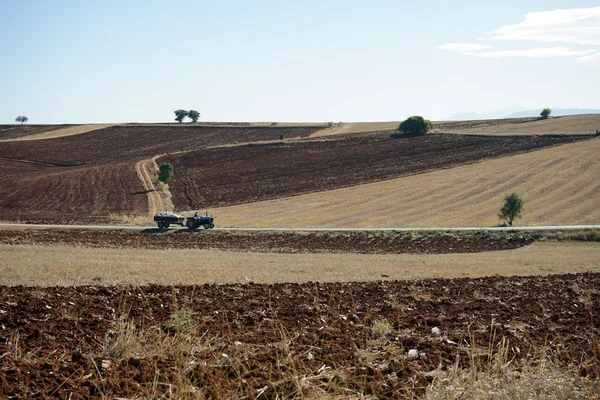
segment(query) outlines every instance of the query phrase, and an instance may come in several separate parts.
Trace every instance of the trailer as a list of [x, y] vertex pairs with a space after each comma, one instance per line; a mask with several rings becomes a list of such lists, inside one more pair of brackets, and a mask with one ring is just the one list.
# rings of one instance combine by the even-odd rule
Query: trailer
[[185, 217], [180, 215], [169, 212], [161, 212], [154, 216], [154, 221], [157, 222], [158, 229], [166, 229], [170, 227], [170, 225], [179, 225], [183, 227], [186, 221]]
[[166, 229], [170, 227], [170, 225], [175, 225], [186, 226], [190, 230], [194, 230], [203, 227], [206, 229], [214, 229], [214, 217], [206, 215], [207, 216], [201, 216], [196, 213], [190, 217], [186, 217], [170, 212], [162, 212], [155, 215], [153, 220], [157, 223], [158, 229]]

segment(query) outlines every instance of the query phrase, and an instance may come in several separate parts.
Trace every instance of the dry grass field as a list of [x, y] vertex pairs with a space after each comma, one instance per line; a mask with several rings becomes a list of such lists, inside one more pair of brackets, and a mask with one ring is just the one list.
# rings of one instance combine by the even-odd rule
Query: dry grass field
[[600, 244], [596, 242], [551, 242], [537, 242], [521, 249], [467, 254], [393, 254], [376, 255], [354, 254], [287, 254], [238, 252], [207, 250], [167, 250], [90, 248], [60, 245], [0, 245], [0, 285], [54, 286], [89, 285], [138, 285], [157, 284], [166, 285], [220, 283], [332, 282], [347, 282], [407, 279], [482, 277], [496, 275], [543, 275], [588, 272], [600, 272]]
[[593, 134], [600, 129], [600, 114], [586, 114], [582, 115], [578, 115], [554, 117], [544, 120], [537, 118], [525, 118], [475, 121], [449, 121], [436, 123], [436, 127], [438, 131], [465, 134], [502, 135], [534, 135], [557, 134]]
[[116, 125], [114, 124], [88, 124], [84, 125], [81, 125], [58, 129], [40, 133], [29, 135], [14, 139], [12, 140], [21, 140], [25, 141], [55, 138], [80, 134], [90, 132], [96, 130], [107, 128]]
[[600, 179], [600, 139], [559, 146], [524, 154], [486, 161], [480, 163], [374, 183], [274, 200], [220, 208], [211, 210], [219, 226], [278, 227], [440, 227], [463, 226], [494, 226], [498, 224], [497, 214], [504, 196], [512, 192], [518, 193], [525, 201], [523, 219], [515, 221], [518, 226], [600, 223]]
[[[435, 121], [435, 131], [446, 133], [495, 135], [532, 135], [555, 134], [593, 134], [600, 129], [600, 114], [587, 114], [581, 115], [554, 117], [544, 120], [537, 118], [519, 118], [484, 120], [452, 121]], [[334, 127], [317, 132], [313, 136], [319, 136], [387, 130], [395, 130], [402, 121], [389, 121], [387, 122], [342, 122], [340, 126], [336, 123]]]

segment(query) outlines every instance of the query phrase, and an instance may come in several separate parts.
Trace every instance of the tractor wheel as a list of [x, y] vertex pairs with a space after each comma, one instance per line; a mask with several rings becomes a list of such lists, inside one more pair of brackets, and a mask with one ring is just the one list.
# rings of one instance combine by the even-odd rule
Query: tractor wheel
[[157, 223], [158, 229], [164, 229], [164, 223], [161, 221], [160, 221]]
[[211, 223], [209, 227], [211, 228], [209, 229], [213, 229], [214, 228], [214, 224]]
[[170, 227], [170, 223], [166, 222], [164, 224], [164, 228], [167, 229]]
[[189, 230], [193, 230], [197, 228], [198, 227], [195, 220], [191, 219], [188, 219], [186, 223], [186, 225]]
[[209, 223], [205, 223], [204, 226], [205, 229], [210, 229], [210, 224]]

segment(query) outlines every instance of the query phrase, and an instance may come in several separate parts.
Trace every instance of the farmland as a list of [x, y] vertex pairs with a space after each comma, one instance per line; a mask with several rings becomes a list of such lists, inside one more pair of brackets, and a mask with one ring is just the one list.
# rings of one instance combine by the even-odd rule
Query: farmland
[[0, 125], [0, 141], [3, 140], [15, 139], [54, 131], [61, 129], [76, 127], [77, 125], [68, 124], [60, 125], [40, 125], [27, 124], [23, 125]]
[[[598, 333], [600, 266], [598, 232], [448, 232], [352, 231], [326, 232], [264, 231], [110, 230], [13, 228], [0, 231], [0, 397], [31, 398], [330, 398], [398, 398], [430, 395], [438, 388], [457, 387], [454, 376], [462, 371], [499, 374], [476, 382], [497, 382], [498, 377], [516, 376], [531, 393], [563, 391], [566, 397], [597, 397], [600, 368]], [[507, 190], [517, 190], [526, 200], [525, 224], [597, 222], [599, 140], [588, 135], [517, 136], [434, 134], [419, 138], [391, 138], [389, 130], [320, 136], [326, 125], [238, 124], [119, 125], [47, 139], [0, 142], [0, 209], [4, 219], [43, 222], [104, 222], [122, 215], [148, 215], [150, 193], [154, 203], [162, 203], [136, 172], [154, 159], [172, 162], [176, 171], [169, 187], [177, 210], [212, 207], [218, 225], [306, 226], [434, 226], [458, 224], [495, 225], [500, 200]]]
[[440, 135], [435, 134], [416, 138], [391, 138], [388, 132], [335, 136], [325, 140], [316, 140], [287, 143], [279, 143], [210, 149], [162, 157], [157, 162], [169, 161], [179, 172], [170, 184], [174, 204], [179, 209], [192, 209], [230, 205], [291, 196], [309, 192], [322, 191], [379, 181], [472, 163], [486, 159], [535, 150], [554, 145], [568, 143], [589, 138], [589, 136], [503, 137]]
[[483, 161], [478, 163], [403, 177], [379, 182], [279, 199], [213, 209], [221, 226], [279, 227], [409, 227], [494, 226], [498, 224], [497, 212], [504, 196], [513, 191], [519, 193], [525, 201], [525, 212], [518, 225], [592, 224], [600, 222], [598, 207], [600, 203], [600, 181], [596, 178], [600, 172], [600, 140], [593, 139], [528, 153]]
[[39, 168], [40, 170], [27, 173], [10, 174], [0, 179], [0, 208], [7, 219], [45, 222], [96, 221], [105, 220], [110, 213], [137, 215], [147, 213], [148, 202], [146, 193], [142, 191], [132, 162], [120, 163], [72, 168], [56, 167], [25, 163], [27, 168]]
[[[598, 356], [588, 339], [600, 333], [590, 322], [590, 315], [598, 313], [599, 274], [579, 274], [542, 277], [494, 277], [474, 279], [440, 279], [414, 282], [318, 283], [261, 285], [251, 284], [238, 285], [109, 287], [95, 286], [38, 288], [4, 287], [0, 295], [2, 368], [0, 376], [0, 393], [17, 398], [47, 397], [94, 398], [142, 396], [146, 397], [213, 398], [320, 398], [332, 396], [394, 398], [426, 395], [428, 385], [458, 367], [480, 366], [482, 373], [496, 360], [505, 373], [548, 350], [554, 359], [572, 367], [551, 364], [533, 373], [545, 383], [536, 390], [574, 390], [582, 395], [583, 376], [594, 379], [598, 376]], [[594, 386], [589, 387], [586, 395], [594, 397]]]

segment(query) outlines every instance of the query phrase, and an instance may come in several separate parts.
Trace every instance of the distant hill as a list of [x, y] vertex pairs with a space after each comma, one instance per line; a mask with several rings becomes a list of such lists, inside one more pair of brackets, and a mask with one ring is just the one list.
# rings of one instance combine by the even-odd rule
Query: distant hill
[[[566, 116], [570, 115], [591, 114], [600, 114], [600, 109], [552, 109], [551, 116]], [[505, 116], [505, 118], [535, 117], [540, 115], [541, 110], [525, 110], [527, 111], [516, 112], [512, 114]]]
[[[447, 120], [454, 121], [493, 119], [508, 118], [539, 117], [542, 108], [536, 109], [526, 108], [517, 106], [495, 111], [483, 113], [469, 112], [463, 112], [450, 115]], [[562, 116], [584, 114], [600, 114], [600, 109], [561, 109], [557, 108], [552, 110], [551, 116]]]

